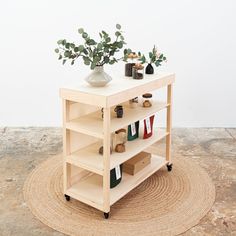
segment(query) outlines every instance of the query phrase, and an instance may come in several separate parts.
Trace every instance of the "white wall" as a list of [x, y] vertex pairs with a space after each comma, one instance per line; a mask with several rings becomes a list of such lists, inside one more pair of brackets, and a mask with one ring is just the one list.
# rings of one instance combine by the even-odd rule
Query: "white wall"
[[[94, 36], [98, 30], [104, 29], [112, 33], [116, 22], [120, 23], [125, 31], [128, 44], [132, 48], [143, 51], [148, 51], [155, 42], [168, 58], [168, 63], [164, 69], [176, 72], [177, 78], [174, 90], [174, 126], [180, 127], [189, 126], [195, 127], [208, 126], [236, 126], [236, 5], [236, 1], [232, 0], [219, 1], [215, 0], [201, 0], [195, 1], [185, 0], [173, 1], [167, 0], [163, 1], [157, 0], [142, 1], [124, 0], [115, 1], [107, 0], [94, 1], [26, 0], [16, 1], [18, 0], [5, 1], [1, 0], [0, 9], [0, 126], [61, 126], [61, 105], [58, 95], [58, 89], [64, 85], [77, 82], [90, 72], [85, 66], [61, 66], [54, 52], [57, 39], [64, 38], [79, 41], [78, 28], [82, 26]], [[122, 63], [111, 68], [124, 69]]]

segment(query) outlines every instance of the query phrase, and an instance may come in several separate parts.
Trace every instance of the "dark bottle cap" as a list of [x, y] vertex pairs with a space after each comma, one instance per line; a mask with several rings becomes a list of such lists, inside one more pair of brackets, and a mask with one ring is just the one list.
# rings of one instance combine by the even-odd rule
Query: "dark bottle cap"
[[144, 98], [152, 98], [152, 94], [150, 93], [146, 93], [141, 96]]

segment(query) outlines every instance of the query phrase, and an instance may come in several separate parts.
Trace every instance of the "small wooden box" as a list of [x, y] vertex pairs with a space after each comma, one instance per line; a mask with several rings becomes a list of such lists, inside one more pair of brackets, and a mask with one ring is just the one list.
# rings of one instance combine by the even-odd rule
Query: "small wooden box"
[[140, 152], [140, 153], [136, 155], [127, 161], [123, 163], [123, 170], [126, 174], [127, 173], [131, 175], [134, 175], [141, 170], [151, 162], [151, 154], [146, 152]]

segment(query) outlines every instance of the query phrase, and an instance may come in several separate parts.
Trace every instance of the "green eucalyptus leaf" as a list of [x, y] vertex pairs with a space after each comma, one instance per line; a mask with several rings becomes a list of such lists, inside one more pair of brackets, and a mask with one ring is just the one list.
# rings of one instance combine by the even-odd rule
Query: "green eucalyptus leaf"
[[63, 40], [59, 40], [58, 39], [57, 44], [62, 44]]
[[59, 49], [57, 47], [55, 50], [56, 53], [59, 53]]
[[91, 63], [90, 69], [91, 67], [92, 71], [96, 66], [96, 63]]
[[70, 45], [71, 48], [74, 48], [75, 46], [74, 42], [73, 44], [72, 42]]
[[121, 34], [120, 39], [123, 40], [124, 40], [124, 38]]
[[121, 25], [120, 24], [116, 24], [116, 27], [119, 31], [121, 29]]
[[115, 34], [118, 38], [121, 34], [119, 31], [116, 31]]
[[74, 52], [78, 52], [79, 51], [79, 47], [75, 47], [74, 50]]
[[121, 49], [123, 46], [123, 42], [118, 42], [117, 47]]
[[102, 34], [106, 37], [109, 35], [104, 31], [102, 31]]
[[88, 36], [89, 35], [85, 32], [83, 32], [82, 36], [85, 40]]
[[65, 46], [65, 48], [69, 49], [70, 47], [70, 43], [66, 43]]
[[88, 55], [88, 52], [85, 48], [83, 51], [84, 54]]
[[79, 28], [78, 31], [81, 35], [82, 34], [84, 33], [84, 29], [83, 28]]
[[74, 65], [74, 62], [76, 61], [72, 60], [71, 63], [71, 65]]
[[65, 51], [64, 53], [64, 57], [69, 57], [70, 55], [70, 51]]
[[83, 45], [79, 45], [78, 49], [81, 53], [84, 49], [84, 46]]
[[107, 42], [105, 43], [109, 43], [111, 40], [110, 36], [109, 38], [108, 36], [105, 41]]
[[109, 57], [104, 57], [104, 62], [107, 63], [109, 62]]
[[84, 63], [86, 65], [90, 65], [90, 61], [89, 60], [85, 60]]
[[155, 64], [157, 67], [161, 65], [160, 64], [159, 61], [156, 61]]
[[129, 54], [133, 51], [131, 49], [127, 49], [127, 54]]
[[151, 52], [149, 52], [149, 58], [151, 59], [153, 57], [153, 53]]
[[65, 58], [62, 62], [63, 66], [66, 62], [66, 59]]
[[88, 41], [87, 39], [87, 44], [90, 45], [96, 45], [96, 44], [95, 40], [91, 39], [89, 39]]
[[102, 33], [99, 32], [99, 35], [102, 39], [103, 35], [102, 37]]
[[60, 54], [58, 58], [58, 60], [61, 60], [62, 59], [62, 55]]
[[62, 45], [64, 46], [66, 44], [66, 40], [64, 40], [66, 39], [62, 40]]
[[97, 49], [100, 50], [103, 48], [103, 45], [100, 43], [97, 44]]

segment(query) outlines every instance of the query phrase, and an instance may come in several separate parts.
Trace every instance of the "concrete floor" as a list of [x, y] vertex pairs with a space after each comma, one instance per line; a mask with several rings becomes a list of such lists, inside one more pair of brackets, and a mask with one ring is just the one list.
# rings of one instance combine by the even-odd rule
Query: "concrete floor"
[[[23, 199], [22, 188], [25, 180], [30, 171], [49, 156], [62, 152], [62, 142], [61, 129], [57, 128], [0, 128], [0, 236], [14, 235], [19, 236], [33, 236], [40, 235], [47, 236], [51, 235], [56, 236], [61, 236], [62, 234], [53, 230], [39, 222], [31, 213], [27, 207]], [[173, 155], [181, 155], [187, 158], [193, 159], [199, 163], [210, 175], [216, 187], [216, 200], [210, 212], [203, 218], [199, 224], [183, 234], [184, 236], [193, 235], [236, 235], [236, 129], [213, 128], [209, 129], [173, 129]], [[160, 144], [160, 148], [163, 148], [163, 144]]]

